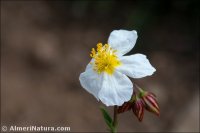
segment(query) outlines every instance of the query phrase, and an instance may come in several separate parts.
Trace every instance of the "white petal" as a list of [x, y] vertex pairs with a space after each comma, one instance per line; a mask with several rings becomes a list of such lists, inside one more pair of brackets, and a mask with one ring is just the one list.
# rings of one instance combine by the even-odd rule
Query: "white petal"
[[123, 30], [115, 30], [111, 32], [109, 37], [108, 39], [108, 43], [112, 48], [117, 50], [119, 55], [123, 55], [127, 53], [134, 47], [138, 36], [137, 37], [137, 32], [135, 30], [131, 31]]
[[105, 105], [110, 106], [116, 105], [120, 106], [121, 105], [125, 102], [130, 100], [133, 92], [133, 85], [129, 78], [125, 75], [120, 73], [121, 72], [116, 72], [112, 75], [109, 75], [105, 73], [104, 74], [104, 79], [102, 87], [98, 95], [99, 98]]
[[119, 71], [133, 78], [140, 78], [152, 75], [156, 70], [150, 63], [148, 59], [147, 59], [145, 55], [141, 54], [133, 54], [135, 55], [128, 56], [124, 56], [120, 57], [120, 61], [122, 62], [122, 65], [116, 68]]
[[88, 68], [85, 72], [81, 73], [79, 79], [81, 84], [84, 89], [86, 89], [86, 90], [97, 98], [97, 100], [99, 100], [98, 95], [99, 92], [101, 88], [103, 80], [103, 75], [101, 74], [97, 74], [92, 68]]

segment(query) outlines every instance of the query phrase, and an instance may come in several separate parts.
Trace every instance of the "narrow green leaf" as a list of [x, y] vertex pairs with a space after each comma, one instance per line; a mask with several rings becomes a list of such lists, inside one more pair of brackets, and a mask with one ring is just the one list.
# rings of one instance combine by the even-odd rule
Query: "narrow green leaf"
[[112, 123], [112, 119], [109, 114], [105, 109], [106, 108], [100, 107], [102, 113], [104, 117], [104, 119], [105, 119], [110, 123]]
[[100, 109], [103, 115], [105, 121], [109, 128], [110, 128], [111, 132], [114, 132], [115, 130], [115, 128], [113, 126], [113, 121], [109, 114], [105, 109], [106, 108], [100, 107]]

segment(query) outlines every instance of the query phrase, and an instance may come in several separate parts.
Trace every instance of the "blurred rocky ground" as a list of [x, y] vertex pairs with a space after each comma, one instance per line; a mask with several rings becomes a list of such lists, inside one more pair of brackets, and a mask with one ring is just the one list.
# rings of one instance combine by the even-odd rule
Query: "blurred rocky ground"
[[[79, 79], [79, 74], [84, 71], [85, 67], [90, 60], [89, 53], [92, 47], [95, 47], [98, 42], [106, 43], [110, 32], [115, 29], [137, 29], [139, 37], [135, 47], [129, 54], [138, 53], [146, 54], [153, 65], [157, 70], [153, 76], [135, 80], [138, 84], [148, 90], [153, 92], [157, 95], [161, 110], [160, 118], [146, 112], [142, 124], [138, 121], [131, 111], [119, 116], [119, 131], [130, 132], [199, 132], [199, 37], [199, 18], [197, 5], [198, 1], [134, 1], [136, 2], [97, 1], [1, 1], [1, 125], [10, 125], [27, 126], [31, 125], [46, 126], [71, 126], [71, 131], [78, 132], [92, 132], [96, 131], [103, 132], [107, 129], [98, 106], [103, 105], [80, 86]], [[112, 114], [112, 107], [107, 108]]]

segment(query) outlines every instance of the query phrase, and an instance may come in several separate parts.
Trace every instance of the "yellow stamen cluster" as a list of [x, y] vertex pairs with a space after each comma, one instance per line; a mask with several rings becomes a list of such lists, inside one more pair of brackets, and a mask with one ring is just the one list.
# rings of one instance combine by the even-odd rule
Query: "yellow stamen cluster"
[[92, 62], [93, 68], [97, 73], [107, 72], [109, 74], [113, 74], [114, 71], [116, 67], [120, 65], [121, 63], [116, 55], [116, 50], [113, 50], [109, 45], [109, 44], [102, 45], [102, 43], [98, 43], [97, 45], [97, 49], [92, 48], [90, 56], [94, 59], [94, 60], [93, 64]]

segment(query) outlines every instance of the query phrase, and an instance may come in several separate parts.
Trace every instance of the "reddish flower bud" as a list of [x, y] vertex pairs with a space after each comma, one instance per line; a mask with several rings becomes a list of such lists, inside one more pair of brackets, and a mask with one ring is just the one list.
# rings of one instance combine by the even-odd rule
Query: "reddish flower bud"
[[118, 107], [118, 113], [122, 113], [128, 111], [132, 108], [134, 100], [135, 100], [135, 96], [136, 94], [137, 93], [133, 92], [132, 96], [130, 100], [131, 101], [126, 102], [121, 106]]
[[118, 107], [118, 113], [122, 113], [128, 111], [130, 111], [131, 108], [133, 112], [141, 123], [142, 119], [143, 120], [144, 113], [144, 109], [146, 109], [146, 110], [155, 114], [159, 116], [160, 112], [158, 104], [156, 98], [155, 94], [154, 94], [150, 92], [145, 91], [140, 88], [139, 89], [139, 94], [136, 94], [136, 92], [134, 92], [130, 101], [124, 103], [122, 106]]
[[130, 102], [125, 102], [122, 106], [118, 107], [118, 113], [122, 113], [127, 111], [131, 109], [132, 105], [132, 103]]
[[143, 120], [144, 112], [144, 102], [142, 101], [143, 100], [137, 97], [139, 96], [135, 95], [135, 100], [132, 107], [132, 110], [140, 122], [141, 121]]
[[160, 111], [157, 100], [156, 101], [156, 97], [153, 93], [149, 92], [145, 92], [147, 91], [143, 92], [142, 97], [143, 102], [144, 100], [145, 106], [145, 107], [148, 111], [153, 113], [159, 116], [160, 112]]

